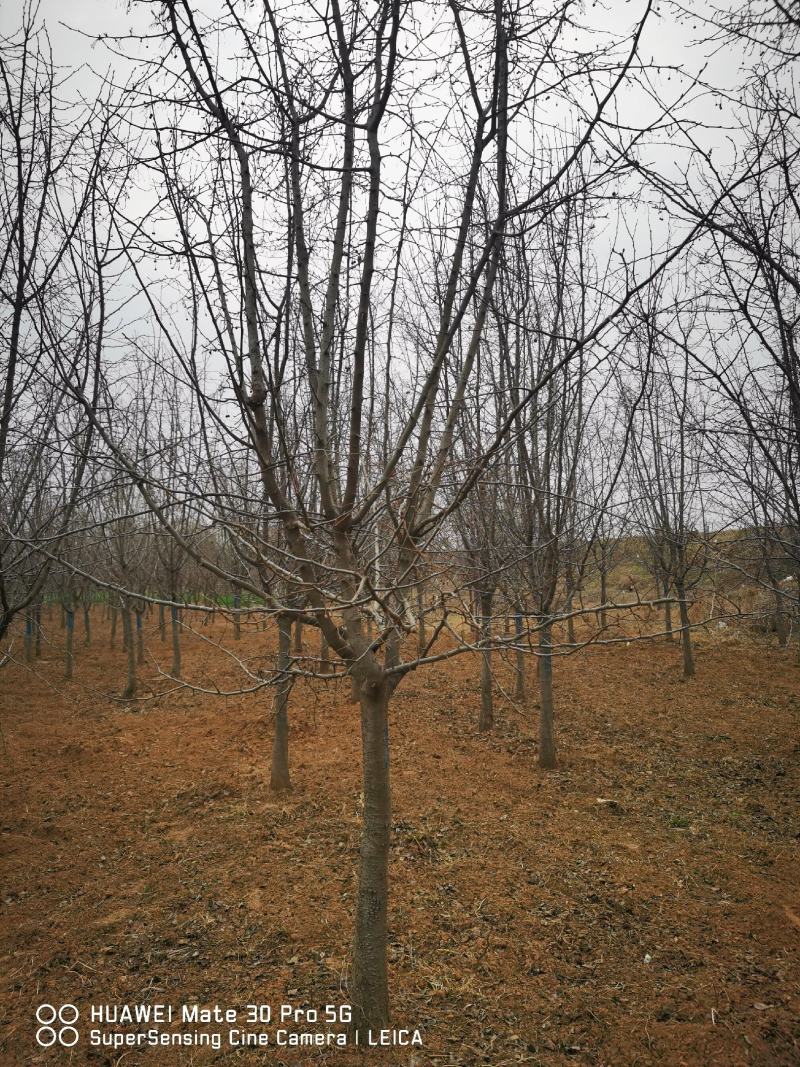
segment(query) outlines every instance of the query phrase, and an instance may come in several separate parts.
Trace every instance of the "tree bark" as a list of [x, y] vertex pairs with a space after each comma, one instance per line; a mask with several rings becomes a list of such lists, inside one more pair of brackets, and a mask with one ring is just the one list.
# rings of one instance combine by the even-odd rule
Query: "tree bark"
[[[664, 628], [666, 632], [666, 640], [672, 642], [674, 639], [672, 620], [672, 605], [670, 600], [666, 599], [664, 605]], [[668, 599], [670, 592], [670, 582], [666, 578], [663, 583], [663, 596]]]
[[172, 655], [171, 676], [180, 680], [182, 667], [181, 658], [180, 629], [180, 623], [179, 610], [176, 605], [171, 605], [171, 629]]
[[351, 1000], [353, 1005], [353, 1026], [360, 1031], [385, 1029], [388, 1024], [387, 924], [388, 888], [388, 866], [391, 808], [389, 765], [388, 704], [388, 683], [368, 681], [360, 688], [364, 809], [360, 853], [360, 865], [355, 930]]
[[303, 623], [301, 619], [297, 619], [294, 628], [294, 654], [301, 657], [303, 653]]
[[574, 589], [571, 588], [567, 597], [565, 606], [568, 616], [567, 621], [567, 636], [569, 644], [574, 646], [576, 644], [575, 623], [572, 613], [574, 604]]
[[234, 639], [238, 641], [241, 639], [241, 617], [239, 613], [241, 606], [241, 595], [237, 590], [233, 596], [233, 619]]
[[539, 676], [540, 698], [539, 737], [538, 763], [542, 769], [553, 769], [556, 765], [556, 752], [554, 732], [554, 712], [552, 674], [552, 633], [551, 624], [548, 620], [541, 628], [539, 638]]
[[115, 647], [116, 634], [118, 617], [118, 612], [116, 607], [112, 605], [111, 612], [110, 643], [110, 647], [113, 651]]
[[32, 662], [33, 657], [34, 622], [31, 613], [26, 613], [25, 617], [24, 642], [24, 660], [28, 663]]
[[70, 608], [65, 608], [66, 642], [66, 648], [64, 676], [65, 680], [69, 680], [73, 677], [74, 659], [74, 611]]
[[778, 639], [779, 647], [783, 648], [787, 647], [789, 638], [789, 628], [787, 615], [784, 609], [783, 598], [779, 590], [775, 589], [775, 602], [774, 623], [775, 629]]
[[166, 642], [166, 632], [165, 609], [164, 604], [159, 604], [159, 635], [161, 642]]
[[36, 658], [41, 658], [41, 653], [42, 623], [41, 618], [41, 605], [40, 603], [36, 605], [35, 612], [35, 654]]
[[424, 596], [422, 586], [418, 585], [416, 591], [417, 613], [417, 642], [418, 656], [423, 656], [427, 643], [426, 625], [424, 605]]
[[137, 663], [141, 666], [144, 662], [144, 652], [143, 625], [142, 611], [135, 611], [136, 625]]
[[491, 637], [491, 620], [493, 596], [492, 591], [482, 591], [479, 600], [481, 618], [480, 623], [481, 640], [485, 643], [481, 653], [481, 705], [478, 726], [479, 732], [489, 731], [493, 726], [494, 722], [493, 694], [491, 660], [491, 649], [489, 645]]
[[607, 623], [607, 612], [606, 608], [607, 598], [607, 574], [604, 568], [600, 570], [600, 599], [601, 603], [599, 613], [599, 621], [601, 629], [605, 630]]
[[[291, 790], [289, 766], [289, 739], [288, 702], [292, 679], [288, 673], [278, 678], [274, 700], [274, 727], [271, 768], [270, 787], [273, 791], [281, 792]], [[290, 664], [290, 656], [292, 625], [290, 617], [281, 615], [278, 619], [278, 651], [276, 667], [279, 672], [286, 672]]]
[[514, 619], [515, 623], [515, 638], [517, 646], [516, 659], [515, 699], [522, 701], [525, 699], [525, 655], [521, 646], [522, 642], [523, 626], [523, 617], [521, 604], [515, 607]]
[[678, 594], [681, 629], [681, 644], [683, 656], [683, 675], [686, 679], [695, 675], [695, 668], [689, 617], [685, 589], [682, 583], [676, 583], [676, 590]]
[[83, 603], [83, 610], [84, 632], [84, 645], [88, 648], [91, 644], [91, 627], [90, 614], [91, 608], [89, 604]]
[[133, 633], [133, 627], [130, 607], [126, 603], [121, 610], [125, 645], [127, 652], [127, 682], [120, 699], [125, 700], [135, 700], [137, 693], [136, 654]]

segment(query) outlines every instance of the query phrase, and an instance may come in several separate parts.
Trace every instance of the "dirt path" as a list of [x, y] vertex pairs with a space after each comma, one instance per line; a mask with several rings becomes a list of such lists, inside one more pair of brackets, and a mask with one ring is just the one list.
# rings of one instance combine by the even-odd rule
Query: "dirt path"
[[[291, 702], [294, 792], [281, 800], [268, 794], [269, 693], [224, 699], [180, 692], [128, 711], [108, 698], [121, 687], [122, 652], [108, 652], [108, 637], [96, 623], [95, 647], [78, 651], [75, 679], [62, 693], [57, 647], [32, 672], [14, 665], [1, 675], [3, 869], [0, 1063], [5, 1065], [213, 1063], [459, 1065], [788, 1065], [800, 1063], [800, 803], [800, 671], [790, 653], [732, 642], [700, 648], [696, 680], [680, 682], [677, 649], [664, 645], [585, 653], [556, 664], [561, 769], [547, 776], [536, 771], [533, 714], [499, 704], [497, 731], [489, 738], [476, 735], [477, 669], [468, 659], [410, 678], [398, 691], [392, 718], [394, 803], [391, 923], [393, 1026], [422, 1029], [425, 1048], [359, 1056], [333, 1051], [183, 1049], [110, 1052], [80, 1043], [70, 1052], [37, 1049], [33, 1013], [37, 1003], [195, 1002], [241, 1007], [254, 1001], [316, 1005], [344, 1001], [357, 843], [360, 778], [356, 713], [344, 687], [296, 688]], [[208, 679], [209, 647], [193, 639], [184, 653], [187, 677]], [[236, 646], [237, 655], [263, 656], [263, 635], [255, 633]], [[237, 684], [236, 664], [227, 660], [213, 677], [220, 686]], [[154, 690], [167, 688], [150, 665], [145, 672]], [[166, 662], [167, 654], [151, 634], [152, 650]]]

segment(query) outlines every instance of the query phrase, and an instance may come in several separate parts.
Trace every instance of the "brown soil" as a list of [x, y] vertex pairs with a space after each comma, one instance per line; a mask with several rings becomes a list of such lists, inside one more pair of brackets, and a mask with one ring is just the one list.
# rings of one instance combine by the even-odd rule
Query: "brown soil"
[[[357, 714], [345, 683], [296, 686], [291, 699], [293, 793], [277, 798], [268, 794], [271, 691], [222, 699], [183, 690], [126, 708], [111, 698], [122, 689], [124, 662], [96, 618], [94, 647], [85, 650], [77, 633], [75, 681], [62, 685], [58, 627], [42, 661], [2, 672], [3, 863], [0, 1063], [4, 1064], [241, 1064], [544, 1065], [787, 1065], [800, 1063], [800, 894], [798, 890], [800, 671], [794, 653], [734, 640], [700, 645], [696, 680], [681, 682], [678, 648], [665, 643], [581, 652], [555, 666], [560, 769], [546, 774], [535, 767], [535, 703], [518, 709], [498, 695], [498, 724], [491, 737], [476, 734], [478, 664], [468, 656], [411, 676], [397, 692], [392, 713], [394, 815], [391, 878], [391, 978], [393, 1026], [422, 1029], [425, 1048], [387, 1052], [200, 1049], [108, 1051], [81, 1044], [69, 1052], [37, 1049], [33, 1011], [39, 1003], [123, 1003], [321, 1005], [345, 1002], [359, 824], [360, 768]], [[242, 684], [238, 666], [197, 637], [183, 650], [186, 677], [225, 688]], [[238, 656], [263, 657], [265, 634], [246, 634], [238, 645], [219, 621], [200, 633], [222, 639]], [[153, 692], [170, 688], [151, 663], [142, 672]], [[166, 665], [169, 654], [149, 632], [152, 653]], [[511, 672], [498, 664], [498, 680], [508, 693]]]

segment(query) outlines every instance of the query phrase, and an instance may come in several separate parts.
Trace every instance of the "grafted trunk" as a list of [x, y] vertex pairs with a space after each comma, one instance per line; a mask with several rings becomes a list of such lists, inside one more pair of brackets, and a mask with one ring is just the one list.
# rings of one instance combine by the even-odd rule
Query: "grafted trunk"
[[681, 643], [683, 658], [683, 675], [686, 679], [695, 675], [695, 669], [689, 615], [685, 589], [682, 583], [676, 583], [676, 590], [678, 594], [679, 609], [681, 628]]
[[122, 700], [135, 700], [137, 693], [137, 683], [136, 654], [133, 633], [132, 611], [127, 604], [121, 609], [125, 647], [127, 651], [127, 678], [126, 685], [121, 695]]
[[73, 677], [74, 661], [74, 611], [70, 608], [65, 607], [64, 612], [65, 616], [66, 636], [65, 666], [64, 675], [65, 680], [69, 680]]
[[548, 620], [542, 627], [539, 636], [539, 655], [538, 659], [540, 696], [539, 737], [539, 749], [538, 758], [539, 766], [545, 769], [553, 769], [556, 765], [556, 752], [554, 732], [554, 712], [552, 674], [552, 631], [551, 624]]
[[516, 661], [515, 699], [522, 701], [525, 699], [525, 655], [522, 648], [523, 622], [522, 605], [517, 605], [515, 609], [514, 618], [515, 625]]
[[179, 609], [175, 605], [171, 605], [171, 629], [172, 655], [171, 676], [180, 680], [182, 667], [181, 660], [180, 625]]
[[484, 645], [481, 651], [481, 705], [478, 726], [479, 732], [485, 732], [492, 728], [494, 721], [491, 651], [489, 643], [491, 639], [491, 620], [493, 596], [492, 591], [482, 591], [480, 595], [480, 627], [481, 639]]
[[[289, 764], [289, 739], [288, 702], [291, 685], [291, 676], [287, 673], [278, 678], [274, 700], [274, 727], [270, 784], [270, 788], [275, 791], [288, 791], [291, 787]], [[281, 615], [278, 619], [278, 652], [276, 665], [278, 672], [287, 672], [290, 664], [290, 654], [292, 625], [290, 617]]]
[[84, 634], [84, 645], [88, 647], [91, 645], [91, 623], [90, 614], [91, 608], [89, 604], [83, 603], [83, 610]]
[[388, 685], [384, 682], [368, 682], [360, 688], [364, 811], [361, 838], [359, 879], [356, 914], [351, 996], [354, 1027], [363, 1033], [368, 1029], [375, 1031], [388, 1027], [387, 922], [388, 896], [388, 869], [391, 805], [389, 763], [388, 706]]

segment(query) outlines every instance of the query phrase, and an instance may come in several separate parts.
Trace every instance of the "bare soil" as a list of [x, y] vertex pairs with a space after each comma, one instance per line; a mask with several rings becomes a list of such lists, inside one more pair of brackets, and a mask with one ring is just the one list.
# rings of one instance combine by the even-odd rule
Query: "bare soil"
[[[317, 1006], [345, 1002], [359, 832], [360, 774], [358, 713], [345, 682], [296, 686], [291, 697], [293, 792], [279, 798], [268, 793], [271, 690], [229, 698], [173, 690], [151, 660], [141, 669], [149, 698], [129, 707], [114, 700], [124, 683], [124, 653], [113, 651], [96, 607], [93, 647], [83, 648], [77, 632], [75, 680], [62, 684], [61, 632], [54, 621], [42, 661], [8, 666], [0, 676], [3, 877], [0, 954], [0, 1064], [283, 1064], [490, 1065], [795, 1065], [800, 1063], [800, 673], [795, 652], [737, 639], [700, 642], [697, 678], [681, 682], [679, 649], [665, 642], [586, 651], [557, 661], [555, 673], [560, 768], [547, 774], [536, 769], [534, 676], [527, 707], [514, 707], [498, 689], [497, 729], [489, 736], [477, 735], [478, 665], [469, 655], [416, 674], [398, 689], [391, 714], [394, 801], [390, 923], [393, 1026], [422, 1029], [424, 1048], [384, 1052], [200, 1049], [107, 1051], [80, 1042], [72, 1051], [40, 1050], [34, 1042], [36, 1005], [156, 1002], [243, 1006], [255, 1002]], [[219, 619], [183, 643], [186, 678], [225, 689], [243, 684], [239, 667], [208, 644], [212, 637], [254, 665], [265, 658], [268, 635], [248, 632], [238, 644]], [[168, 665], [168, 651], [151, 629], [147, 643], [155, 659]], [[498, 683], [510, 693], [512, 672], [498, 662]]]

